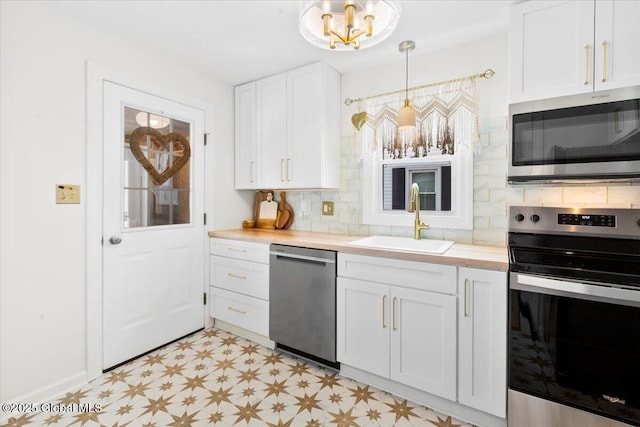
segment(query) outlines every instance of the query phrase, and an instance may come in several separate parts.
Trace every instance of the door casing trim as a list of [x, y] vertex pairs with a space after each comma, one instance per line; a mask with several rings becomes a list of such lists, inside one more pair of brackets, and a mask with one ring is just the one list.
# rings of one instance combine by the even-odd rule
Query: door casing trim
[[[204, 111], [204, 129], [207, 134], [212, 134], [214, 108], [210, 103], [200, 99], [193, 98], [134, 77], [124, 75], [87, 59], [86, 64], [86, 141], [86, 189], [85, 193], [86, 221], [86, 339], [87, 382], [102, 375], [102, 343], [103, 339], [102, 282], [103, 260], [102, 251], [103, 187], [103, 81], [107, 81], [136, 90], [184, 104]], [[207, 182], [213, 183], [212, 151], [204, 148], [204, 212], [209, 213], [205, 230], [210, 229], [213, 222], [213, 194], [208, 194]], [[208, 239], [203, 235], [204, 257], [203, 292], [206, 292], [209, 269], [207, 260], [208, 250]], [[205, 327], [211, 326], [212, 322], [205, 306], [204, 315]], [[208, 144], [214, 142], [209, 137]]]

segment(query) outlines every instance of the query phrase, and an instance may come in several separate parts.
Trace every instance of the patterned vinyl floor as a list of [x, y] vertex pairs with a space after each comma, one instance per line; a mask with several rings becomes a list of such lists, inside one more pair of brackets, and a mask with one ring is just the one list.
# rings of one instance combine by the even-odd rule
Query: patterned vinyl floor
[[[155, 351], [105, 374], [75, 392], [69, 393], [52, 403], [52, 412], [12, 413], [6, 426], [71, 426], [142, 427], [233, 426], [306, 427], [423, 426], [453, 427], [469, 425], [376, 389], [342, 377], [330, 370], [280, 352], [271, 350], [213, 327]], [[60, 408], [79, 408], [79, 411], [61, 411]], [[100, 410], [92, 410], [94, 405], [100, 405]]]

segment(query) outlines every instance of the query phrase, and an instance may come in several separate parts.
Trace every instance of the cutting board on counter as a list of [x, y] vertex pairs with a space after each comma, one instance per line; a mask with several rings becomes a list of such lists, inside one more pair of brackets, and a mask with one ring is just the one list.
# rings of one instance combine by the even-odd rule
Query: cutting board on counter
[[277, 229], [286, 229], [290, 228], [293, 222], [294, 217], [294, 213], [292, 208], [286, 200], [286, 193], [281, 191], [280, 196], [280, 201], [278, 206], [278, 210], [276, 218], [275, 227]]

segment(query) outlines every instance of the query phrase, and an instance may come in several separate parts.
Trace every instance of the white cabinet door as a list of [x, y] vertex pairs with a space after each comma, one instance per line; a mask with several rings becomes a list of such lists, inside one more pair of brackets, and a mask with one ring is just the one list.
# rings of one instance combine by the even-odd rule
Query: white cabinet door
[[287, 187], [308, 188], [321, 187], [322, 169], [323, 118], [323, 63], [316, 63], [288, 72], [287, 76], [288, 116], [288, 138], [285, 176]]
[[235, 87], [235, 189], [256, 189], [257, 175], [257, 162], [256, 164], [257, 150], [256, 105], [256, 83], [253, 82]]
[[389, 305], [389, 287], [375, 283], [338, 277], [337, 282], [337, 357], [338, 361], [374, 374], [389, 378], [389, 330], [390, 326]]
[[640, 1], [610, 0], [597, 0], [595, 11], [595, 42], [594, 46], [595, 74], [595, 89], [600, 90], [631, 86], [640, 84]]
[[452, 296], [401, 288], [391, 287], [391, 362], [390, 366], [392, 379], [414, 387], [452, 400], [456, 400], [456, 297]]
[[459, 364], [458, 368], [459, 382], [458, 398], [459, 402], [474, 408], [493, 414], [502, 418], [506, 418], [506, 393], [507, 315], [507, 283], [506, 272], [467, 268], [460, 267], [459, 272], [459, 309], [458, 334]]
[[258, 157], [259, 162], [257, 187], [265, 189], [270, 188], [285, 188], [285, 168], [286, 156], [287, 120], [286, 74], [282, 73], [277, 75], [257, 81], [256, 86], [257, 95]]
[[510, 39], [510, 102], [515, 103], [529, 100], [589, 92], [593, 90], [594, 77], [593, 72], [594, 50], [593, 44], [594, 8], [593, 0], [566, 1], [532, 1], [515, 4], [511, 10]]

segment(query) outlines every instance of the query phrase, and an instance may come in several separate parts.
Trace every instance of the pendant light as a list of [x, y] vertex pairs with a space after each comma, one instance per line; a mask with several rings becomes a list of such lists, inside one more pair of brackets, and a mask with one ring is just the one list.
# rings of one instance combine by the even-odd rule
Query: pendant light
[[415, 48], [415, 42], [410, 40], [404, 41], [399, 44], [399, 48], [400, 52], [404, 52], [406, 55], [406, 62], [405, 69], [406, 73], [405, 88], [405, 97], [404, 106], [398, 111], [398, 130], [413, 130], [416, 126], [416, 112], [414, 108], [410, 106], [408, 98], [408, 53]]

